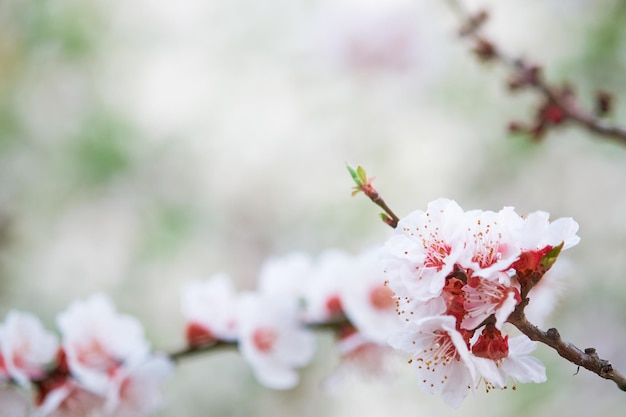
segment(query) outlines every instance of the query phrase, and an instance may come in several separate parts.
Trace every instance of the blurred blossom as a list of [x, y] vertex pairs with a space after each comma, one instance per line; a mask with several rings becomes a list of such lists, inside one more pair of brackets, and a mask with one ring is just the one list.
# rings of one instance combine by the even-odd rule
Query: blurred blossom
[[331, 66], [362, 74], [376, 76], [397, 76], [410, 75], [411, 83], [429, 81], [438, 73], [442, 60], [441, 50], [434, 43], [437, 37], [428, 32], [433, 29], [431, 15], [433, 10], [426, 4], [417, 5], [404, 1], [380, 2], [344, 2], [325, 3], [319, 10], [320, 16], [317, 27], [324, 30], [318, 35], [322, 46], [323, 55]]
[[312, 331], [304, 328], [297, 318], [298, 300], [276, 295], [249, 293], [242, 295], [238, 305], [239, 337], [239, 349], [243, 357], [251, 366], [258, 381], [262, 384], [275, 389], [291, 389], [298, 383], [299, 378], [294, 368], [302, 367], [309, 363], [313, 356], [315, 345], [315, 339]]
[[55, 357], [58, 347], [56, 336], [45, 330], [42, 324], [37, 317], [29, 313], [24, 313], [11, 310], [0, 327], [0, 373], [4, 373], [6, 377], [14, 380], [24, 387], [29, 387], [29, 379], [38, 379], [45, 375], [47, 366]]
[[233, 281], [226, 274], [219, 274], [205, 281], [196, 280], [186, 283], [181, 290], [181, 306], [183, 314], [187, 321], [187, 341], [190, 345], [206, 343], [211, 340], [231, 341], [237, 339], [236, 305], [237, 301]]
[[109, 386], [110, 378], [121, 365], [127, 366], [143, 360], [148, 353], [149, 346], [143, 332], [143, 326], [136, 318], [117, 313], [111, 300], [103, 294], [97, 294], [84, 301], [75, 301], [62, 313], [57, 318], [58, 325], [62, 335], [62, 345], [67, 358], [68, 365], [74, 375], [87, 387], [95, 393], [105, 395]]

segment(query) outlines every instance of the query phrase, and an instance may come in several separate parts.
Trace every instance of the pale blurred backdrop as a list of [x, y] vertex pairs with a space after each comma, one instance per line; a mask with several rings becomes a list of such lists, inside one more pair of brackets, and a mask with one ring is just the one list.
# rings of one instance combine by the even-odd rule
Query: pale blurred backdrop
[[[509, 119], [530, 119], [537, 99], [531, 94], [512, 95], [503, 87], [507, 71], [478, 63], [456, 34], [459, 23], [445, 0], [95, 0], [0, 0], [0, 314], [12, 308], [35, 312], [53, 329], [55, 315], [74, 300], [102, 290], [114, 297], [120, 311], [140, 317], [155, 348], [173, 350], [183, 346], [183, 319], [179, 310], [179, 287], [187, 280], [226, 271], [241, 289], [252, 289], [262, 260], [298, 249], [315, 255], [332, 246], [355, 252], [385, 240], [390, 230], [377, 219], [377, 208], [363, 197], [350, 198], [351, 182], [344, 163], [362, 164], [377, 178], [375, 184], [398, 214], [404, 215], [439, 197], [454, 198], [466, 209], [514, 206], [522, 213], [543, 209], [556, 217], [571, 216], [580, 223], [581, 244], [566, 253], [572, 270], [563, 282], [563, 298], [548, 323], [581, 348], [592, 346], [624, 372], [626, 365], [626, 149], [571, 128], [554, 131], [540, 144], [506, 134]], [[349, 377], [334, 396], [322, 391], [320, 381], [336, 367], [338, 359], [329, 337], [321, 336], [315, 362], [303, 372], [300, 387], [286, 392], [271, 391], [257, 384], [245, 362], [235, 352], [222, 352], [186, 360], [165, 386], [168, 405], [159, 416], [414, 416], [425, 415], [502, 416], [622, 416], [626, 397], [613, 384], [568, 363], [543, 346], [536, 353], [547, 364], [548, 382], [504, 392], [478, 393], [456, 410], [419, 390], [414, 376], [403, 365], [394, 384]], [[464, 3], [471, 9], [486, 6], [493, 16], [486, 29], [506, 50], [543, 62], [552, 81], [571, 80], [589, 105], [595, 87], [612, 91], [618, 99], [614, 120], [626, 122], [626, 53], [626, 3], [619, 0], [472, 0]]]

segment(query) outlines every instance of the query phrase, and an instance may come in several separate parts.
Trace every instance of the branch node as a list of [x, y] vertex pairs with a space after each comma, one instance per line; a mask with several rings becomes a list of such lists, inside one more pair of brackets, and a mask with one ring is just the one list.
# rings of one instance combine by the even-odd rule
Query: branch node
[[560, 334], [556, 328], [551, 328], [547, 330], [546, 335], [551, 339], [555, 341], [557, 341], [561, 340]]

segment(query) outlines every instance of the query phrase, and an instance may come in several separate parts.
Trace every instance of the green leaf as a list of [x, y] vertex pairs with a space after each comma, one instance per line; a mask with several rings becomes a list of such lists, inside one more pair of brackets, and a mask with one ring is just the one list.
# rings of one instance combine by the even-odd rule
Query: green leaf
[[367, 175], [365, 170], [360, 164], [357, 168], [356, 172], [361, 182], [360, 186], [368, 183]]
[[564, 241], [559, 245], [554, 247], [546, 253], [543, 257], [540, 262], [540, 266], [546, 271], [550, 269], [556, 261], [564, 245]]
[[363, 184], [358, 173], [359, 168], [363, 169], [359, 165], [356, 170], [349, 165], [345, 164], [352, 178], [358, 187], [361, 187]]

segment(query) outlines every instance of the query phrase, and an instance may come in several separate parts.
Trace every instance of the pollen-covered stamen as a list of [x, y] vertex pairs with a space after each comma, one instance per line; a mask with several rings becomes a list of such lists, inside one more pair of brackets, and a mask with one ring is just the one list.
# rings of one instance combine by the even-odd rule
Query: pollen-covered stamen
[[446, 259], [450, 254], [452, 250], [451, 246], [440, 239], [438, 239], [436, 235], [431, 233], [429, 240], [423, 239], [424, 250], [426, 255], [424, 262], [424, 267], [435, 268], [439, 271], [442, 269], [445, 264]]
[[[506, 252], [508, 245], [502, 242], [503, 238], [502, 234], [498, 232], [494, 232], [491, 224], [482, 225], [481, 220], [477, 220], [477, 227], [479, 230], [472, 234], [474, 242], [474, 253], [471, 259], [482, 268], [487, 268], [502, 259], [502, 254]], [[497, 227], [497, 223], [495, 220], [492, 226]]]
[[450, 336], [444, 331], [437, 330], [433, 332], [434, 336], [430, 345], [426, 347], [420, 352], [416, 356], [415, 360], [419, 369], [425, 369], [429, 371], [435, 372], [438, 367], [445, 366], [453, 360], [458, 360], [458, 354]]

